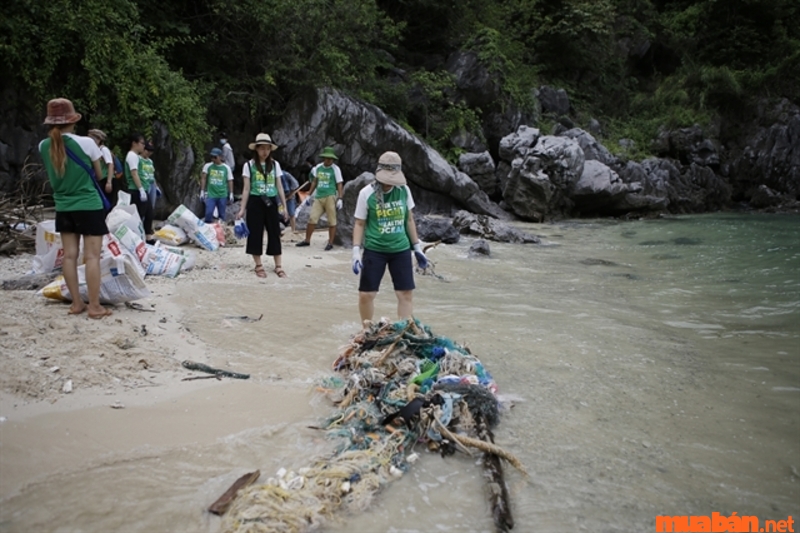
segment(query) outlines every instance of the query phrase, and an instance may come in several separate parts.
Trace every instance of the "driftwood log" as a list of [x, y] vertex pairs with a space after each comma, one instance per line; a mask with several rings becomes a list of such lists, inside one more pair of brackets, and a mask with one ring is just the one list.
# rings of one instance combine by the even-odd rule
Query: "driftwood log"
[[[510, 500], [505, 480], [500, 456], [490, 452], [484, 452], [483, 459], [484, 474], [487, 479], [487, 485], [489, 493], [489, 501], [496, 530], [499, 533], [506, 533], [514, 527], [514, 522], [510, 507]], [[478, 423], [478, 433], [481, 440], [494, 444], [494, 436], [485, 421], [481, 419]]]
[[259, 470], [246, 474], [237, 479], [226, 492], [215, 501], [209, 508], [208, 511], [217, 515], [221, 515], [225, 513], [233, 502], [239, 490], [250, 485], [256, 481], [260, 477], [260, 472]]
[[217, 369], [201, 363], [194, 362], [189, 360], [186, 360], [181, 363], [184, 368], [191, 370], [199, 371], [215, 375], [216, 376], [226, 377], [238, 379], [249, 379], [250, 375], [228, 371], [227, 370]]
[[26, 275], [20, 278], [5, 280], [2, 283], [2, 290], [39, 290], [54, 280], [59, 274], [58, 272], [51, 272], [53, 273], [35, 274]]

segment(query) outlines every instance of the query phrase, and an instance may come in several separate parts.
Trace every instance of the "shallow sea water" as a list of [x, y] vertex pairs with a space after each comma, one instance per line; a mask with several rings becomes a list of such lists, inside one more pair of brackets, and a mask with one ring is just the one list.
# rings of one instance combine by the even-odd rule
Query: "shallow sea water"
[[[418, 277], [414, 314], [436, 332], [468, 345], [494, 376], [502, 395], [516, 400], [495, 431], [497, 444], [517, 455], [530, 473], [527, 478], [505, 465], [517, 531], [651, 531], [656, 515], [726, 514], [755, 515], [764, 520], [800, 515], [800, 219], [795, 216], [717, 214], [628, 222], [597, 220], [519, 226], [543, 237], [543, 246], [491, 243], [491, 258], [469, 258], [470, 239], [429, 252], [442, 279]], [[185, 324], [204, 341], [222, 353], [237, 371], [250, 372], [258, 386], [305, 392], [303, 415], [288, 423], [264, 425], [259, 414], [283, 406], [244, 402], [236, 408], [252, 414], [252, 427], [207, 445], [139, 449], [79, 470], [63, 472], [0, 503], [0, 531], [109, 532], [219, 532], [221, 521], [203, 510], [242, 473], [260, 468], [263, 480], [279, 468], [298, 469], [334, 445], [306, 426], [317, 424], [333, 408], [313, 392], [314, 380], [327, 374], [339, 348], [358, 328], [356, 277], [349, 272], [349, 250], [336, 249], [337, 265], [325, 269], [314, 264], [269, 287], [244, 287], [221, 280], [201, 289], [178, 280], [177, 291], [185, 309]], [[444, 458], [421, 450], [421, 458], [403, 478], [386, 486], [365, 512], [344, 516], [327, 531], [384, 532], [493, 532], [480, 464], [462, 455]], [[394, 316], [395, 299], [386, 280], [376, 304], [377, 315]], [[225, 315], [266, 315], [261, 322], [250, 324], [221, 320]], [[292, 304], [278, 308], [269, 304], [274, 290], [290, 296]]]

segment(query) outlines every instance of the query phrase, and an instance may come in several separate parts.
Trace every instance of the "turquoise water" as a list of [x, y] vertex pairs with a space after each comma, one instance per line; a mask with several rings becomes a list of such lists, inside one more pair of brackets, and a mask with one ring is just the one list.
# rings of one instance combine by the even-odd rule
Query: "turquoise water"
[[[514, 401], [495, 432], [497, 444], [515, 454], [527, 468], [527, 477], [508, 467], [506, 471], [517, 531], [653, 531], [655, 515], [737, 514], [775, 520], [800, 515], [800, 220], [797, 216], [718, 214], [629, 222], [593, 220], [519, 226], [542, 236], [543, 246], [491, 243], [491, 258], [469, 258], [470, 239], [428, 252], [441, 279], [420, 276], [415, 294], [415, 315], [438, 333], [468, 345], [495, 377], [503, 396]], [[312, 415], [291, 425], [264, 426], [259, 413], [281, 406], [240, 405], [252, 415], [253, 427], [209, 445], [139, 452], [106, 459], [103, 464], [55, 476], [2, 503], [0, 531], [28, 531], [56, 516], [59, 524], [48, 531], [219, 531], [220, 520], [202, 512], [239, 474], [259, 468], [264, 479], [281, 467], [298, 469], [333, 446], [308, 428], [332, 408], [309, 391]], [[358, 327], [356, 279], [349, 271], [350, 250], [336, 249], [334, 265], [317, 267], [310, 251], [286, 279], [254, 287], [245, 256], [240, 259], [248, 280], [220, 278], [205, 284], [200, 302], [190, 276], [176, 284], [188, 328], [214, 349], [222, 350], [236, 371], [252, 373], [255, 383], [310, 391], [315, 378], [328, 374], [339, 348]], [[403, 478], [386, 486], [364, 512], [342, 517], [329, 531], [384, 532], [493, 532], [481, 470], [476, 458], [434, 456], [420, 448], [421, 458]], [[219, 316], [266, 313], [263, 327], [242, 329], [221, 326]], [[394, 316], [395, 298], [385, 283], [376, 302], [376, 314]], [[270, 308], [270, 294], [291, 295], [290, 306]], [[285, 264], [300, 251], [287, 246]]]

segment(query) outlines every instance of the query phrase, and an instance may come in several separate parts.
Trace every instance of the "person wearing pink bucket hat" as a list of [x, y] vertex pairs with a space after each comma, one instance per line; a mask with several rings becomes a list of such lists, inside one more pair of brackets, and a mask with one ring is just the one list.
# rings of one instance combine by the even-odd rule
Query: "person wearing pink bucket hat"
[[414, 275], [411, 257], [412, 248], [419, 268], [426, 269], [428, 261], [422, 250], [413, 215], [414, 201], [402, 170], [402, 160], [398, 154], [390, 151], [382, 154], [378, 161], [374, 182], [367, 185], [360, 191], [356, 204], [353, 234], [352, 270], [356, 275], [360, 274], [359, 289], [359, 311], [362, 322], [372, 320], [374, 312], [374, 302], [382, 279], [388, 266], [397, 299], [397, 314], [400, 319], [411, 318], [413, 310]]
[[[53, 193], [56, 209], [56, 231], [60, 233], [64, 252], [62, 271], [72, 302], [68, 314], [75, 315], [88, 311], [89, 318], [99, 319], [111, 315], [111, 311], [100, 305], [100, 257], [103, 236], [109, 232], [105, 222], [104, 199], [95, 180], [101, 173], [102, 152], [93, 138], [74, 135], [75, 125], [81, 118], [81, 114], [75, 112], [72, 102], [64, 98], [56, 98], [48, 102], [44, 124], [49, 126], [48, 137], [40, 142], [39, 150]], [[84, 256], [88, 303], [84, 302], [80, 292], [77, 269], [81, 237], [84, 241]]]

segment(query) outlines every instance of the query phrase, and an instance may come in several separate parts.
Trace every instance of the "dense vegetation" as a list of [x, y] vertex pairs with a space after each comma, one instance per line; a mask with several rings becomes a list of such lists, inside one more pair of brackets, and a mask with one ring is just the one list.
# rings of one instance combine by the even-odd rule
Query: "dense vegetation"
[[9, 0], [0, 19], [0, 87], [15, 106], [44, 111], [44, 101], [55, 96], [71, 97], [93, 126], [105, 128], [119, 141], [132, 130], [148, 130], [155, 119], [165, 124], [175, 139], [199, 146], [208, 141], [215, 127], [249, 132], [272, 121], [295, 94], [316, 86], [335, 86], [376, 104], [445, 152], [453, 154], [449, 136], [462, 129], [477, 131], [484, 110], [466, 105], [456, 97], [453, 80], [444, 67], [449, 54], [457, 50], [473, 50], [501, 83], [501, 103], [531, 109], [533, 88], [546, 84], [568, 89], [579, 124], [591, 117], [600, 118], [609, 137], [632, 137], [645, 150], [660, 125], [676, 126], [714, 122], [721, 116], [742, 115], [760, 97], [800, 99], [800, 3], [795, 0], [477, 0], [177, 0]]

